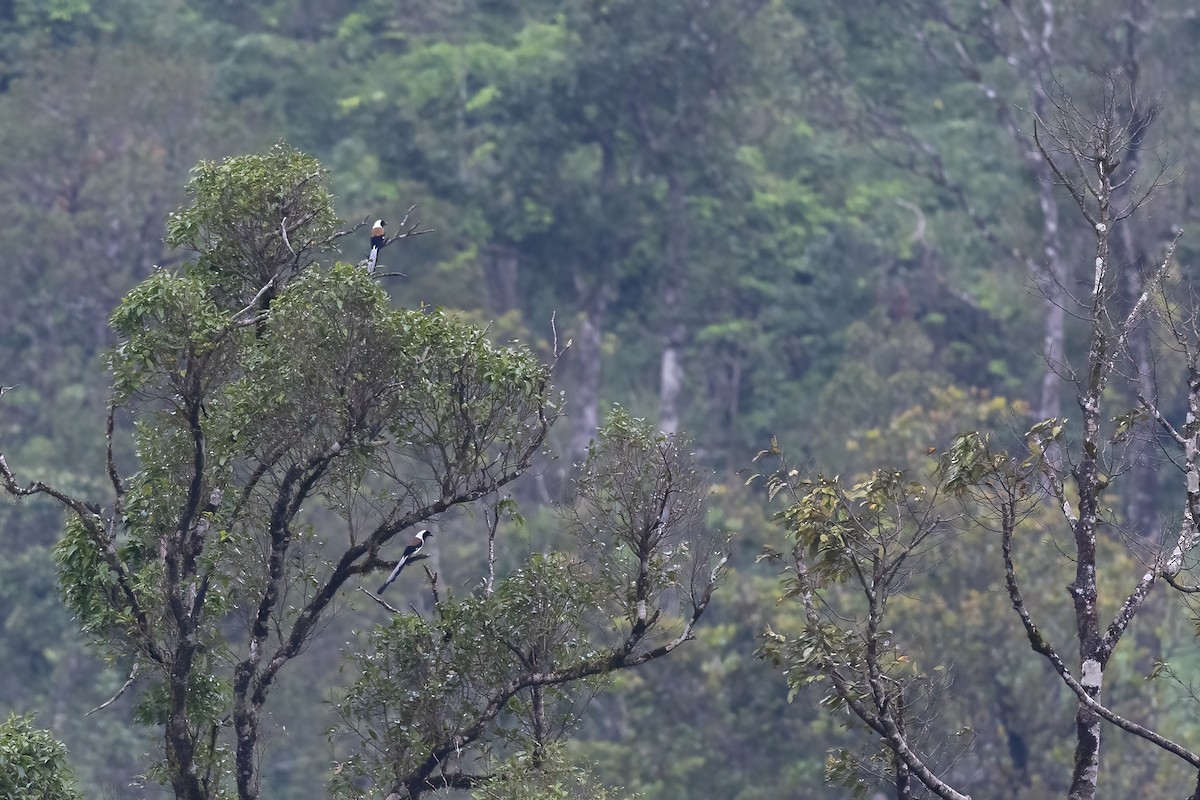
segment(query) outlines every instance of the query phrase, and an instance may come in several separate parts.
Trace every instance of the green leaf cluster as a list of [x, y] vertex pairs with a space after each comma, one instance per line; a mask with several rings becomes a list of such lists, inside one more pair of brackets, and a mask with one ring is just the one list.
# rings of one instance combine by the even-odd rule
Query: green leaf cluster
[[0, 726], [0, 797], [16, 799], [25, 798], [32, 800], [78, 800], [81, 796], [75, 788], [71, 772], [66, 760], [67, 748], [49, 732], [33, 728], [33, 716], [10, 715]]
[[[462, 758], [463, 752], [440, 754], [447, 742], [459, 741], [473, 754], [482, 731], [503, 708], [507, 711], [493, 734], [482, 741], [485, 750], [496, 753], [536, 747], [526, 714], [530, 714], [526, 687], [532, 676], [579, 663], [593, 656], [589, 635], [598, 592], [588, 571], [564, 554], [533, 555], [524, 566], [496, 583], [494, 594], [446, 601], [435, 607], [433, 620], [401, 613], [368, 634], [349, 657], [359, 676], [337, 707], [347, 729], [362, 738], [362, 746], [342, 764], [330, 788], [337, 797], [354, 797], [363, 779], [387, 787], [389, 776], [418, 774], [427, 758]], [[545, 702], [563, 713], [589, 691], [590, 681], [573, 686], [551, 687]]]

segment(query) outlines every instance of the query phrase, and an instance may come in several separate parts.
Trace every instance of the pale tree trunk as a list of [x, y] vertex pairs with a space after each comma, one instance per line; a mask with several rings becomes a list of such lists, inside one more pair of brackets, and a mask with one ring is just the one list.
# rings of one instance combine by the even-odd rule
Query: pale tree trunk
[[519, 294], [518, 290], [519, 258], [516, 249], [504, 244], [492, 243], [485, 252], [482, 264], [489, 297], [493, 313], [501, 315], [518, 307]]
[[[1155, 544], [1161, 542], [1162, 528], [1157, 514], [1158, 496], [1157, 469], [1150, 451], [1154, 444], [1150, 432], [1145, 426], [1136, 426], [1131, 433], [1130, 451], [1132, 455], [1132, 487], [1125, 501], [1126, 519], [1133, 530]], [[1126, 25], [1124, 70], [1130, 83], [1130, 96], [1136, 99], [1140, 96], [1141, 36], [1138, 23], [1147, 19], [1146, 3], [1141, 0], [1132, 0]], [[1132, 227], [1127, 224], [1120, 226], [1118, 241], [1121, 258], [1126, 270], [1128, 296], [1135, 299], [1141, 295], [1144, 281], [1143, 272], [1151, 262], [1145, 245], [1136, 241]], [[1154, 366], [1149, 331], [1140, 327], [1131, 332], [1129, 346], [1137, 379], [1135, 387], [1140, 397], [1156, 401]], [[1144, 130], [1155, 113], [1155, 108], [1144, 111], [1136, 109], [1129, 121], [1129, 141], [1122, 158], [1126, 170], [1132, 172], [1138, 170], [1144, 139]], [[1122, 194], [1128, 203], [1134, 201], [1127, 188]], [[1154, 636], [1153, 631], [1147, 630], [1142, 635]], [[1159, 652], [1156, 648], [1146, 652]]]
[[571, 396], [569, 455], [572, 463], [581, 463], [587, 452], [587, 448], [599, 426], [598, 410], [602, 372], [602, 340], [607, 301], [603, 290], [588, 289], [582, 277], [576, 276], [576, 287], [580, 297], [580, 321], [573, 348], [577, 365], [576, 380]]
[[[1017, 138], [1016, 145], [1025, 150], [1031, 162], [1038, 188], [1039, 206], [1042, 217], [1042, 238], [1043, 264], [1030, 264], [1036, 285], [1045, 299], [1045, 317], [1043, 325], [1043, 356], [1046, 362], [1036, 415], [1040, 420], [1062, 415], [1061, 378], [1058, 370], [1063, 366], [1067, 301], [1068, 269], [1062, 253], [1056, 180], [1050, 165], [1040, 154], [1028, 148], [1027, 136], [1014, 123], [1009, 129]], [[1055, 29], [1055, 9], [1052, 0], [1040, 0], [1041, 24], [1036, 26], [1020, 4], [1010, 6], [1013, 20], [1025, 49], [1022, 60], [1034, 113], [1044, 118], [1049, 105], [1044, 79], [1051, 67], [1053, 37]]]
[[[1046, 167], [1069, 192], [1094, 234], [1096, 243], [1091, 290], [1082, 314], [1090, 326], [1088, 352], [1079, 374], [1078, 405], [1081, 413], [1082, 433], [1079, 451], [1069, 474], [1074, 485], [1077, 513], [1071, 512], [1069, 495], [1059, 490], [1056, 497], [1071, 526], [1074, 543], [1075, 578], [1068, 588], [1074, 609], [1079, 665], [1075, 750], [1069, 794], [1070, 800], [1095, 800], [1101, 759], [1101, 717], [1096, 708], [1103, 702], [1104, 671], [1114, 648], [1156, 580], [1157, 570], [1148, 571], [1105, 632], [1100, 629], [1097, 572], [1097, 532], [1100, 520], [1100, 495], [1109, 479], [1101, 473], [1108, 442], [1101, 428], [1106, 417], [1102, 408], [1107, 383], [1118, 359], [1125, 355], [1131, 332], [1137, 328], [1146, 309], [1147, 296], [1140, 293], [1127, 314], [1113, 314], [1112, 301], [1116, 279], [1110, 268], [1113, 225], [1132, 212], [1133, 206], [1114, 210], [1114, 173], [1120, 163], [1129, 129], [1118, 123], [1116, 106], [1117, 86], [1111, 83], [1102, 113], [1095, 121], [1075, 109], [1068, 98], [1056, 107], [1062, 118], [1048, 124], [1039, 113], [1034, 123], [1034, 141]], [[1053, 476], [1065, 474], [1055, 455], [1047, 452]], [[1034, 102], [1045, 108], [1045, 92], [1039, 89]], [[1051, 477], [1051, 488], [1061, 488], [1060, 478]], [[1031, 639], [1038, 650], [1038, 638]]]
[[[1152, 543], [1161, 542], [1162, 530], [1157, 511], [1158, 501], [1158, 487], [1155, 460], [1151, 451], [1154, 445], [1150, 429], [1140, 425], [1131, 429], [1129, 447], [1132, 470], [1131, 488], [1124, 502], [1126, 522], [1132, 530]], [[1139, 327], [1131, 334], [1129, 344], [1136, 377], [1136, 390], [1139, 395], [1152, 401], [1156, 399], [1153, 358], [1148, 331]], [[1142, 294], [1144, 281], [1142, 272], [1149, 260], [1135, 242], [1129, 225], [1120, 227], [1119, 241], [1126, 270], [1127, 296], [1135, 298]]]
[[[609, 286], [618, 258], [620, 247], [613, 237], [605, 236], [599, 241], [590, 256], [595, 260], [581, 264], [585, 268], [575, 270], [574, 284], [579, 313], [579, 324], [572, 349], [578, 367], [570, 398], [568, 449], [569, 463], [581, 463], [599, 426], [599, 409], [603, 359], [602, 342], [609, 298]], [[610, 130], [602, 129], [596, 132], [602, 158], [598, 191], [602, 201], [614, 198], [618, 192], [616, 147]]]
[[1043, 222], [1042, 241], [1045, 264], [1030, 264], [1036, 286], [1044, 299], [1045, 316], [1043, 322], [1043, 355], [1046, 365], [1042, 380], [1035, 418], [1044, 419], [1061, 416], [1062, 411], [1061, 387], [1062, 381], [1059, 371], [1063, 365], [1067, 297], [1065, 288], [1068, 271], [1059, 246], [1059, 218], [1057, 200], [1054, 194], [1054, 177], [1048, 167], [1042, 162], [1036, 171]]
[[[937, 5], [936, 16], [946, 23], [953, 45], [950, 52], [942, 57], [944, 64], [957, 66], [993, 104], [997, 118], [1026, 159], [1037, 185], [1039, 208], [1042, 217], [1040, 255], [1027, 254], [1022, 258], [1034, 284], [1044, 299], [1043, 339], [1042, 348], [1046, 365], [1035, 403], [1034, 414], [1039, 419], [1062, 416], [1061, 376], [1057, 373], [1063, 364], [1069, 281], [1068, 270], [1062, 251], [1055, 177], [1050, 168], [1030, 145], [1028, 134], [1014, 112], [1014, 100], [988, 81], [985, 66], [974, 54], [975, 48], [965, 41], [966, 30], [951, 22], [954, 16], [950, 3]], [[1054, 62], [1055, 0], [1015, 0], [998, 6], [983, 5], [985, 11], [978, 28], [981, 43], [1014, 68], [1028, 91], [1030, 98], [1017, 100], [1020, 107], [1030, 103], [1036, 115], [1045, 116], [1048, 104], [1044, 80], [1051, 72]], [[914, 26], [914, 38], [924, 46], [928, 42], [923, 27], [928, 20], [921, 17]], [[936, 170], [941, 179], [945, 177], [938, 163]], [[977, 224], [984, 228], [988, 223], [977, 218]]]
[[672, 173], [668, 176], [665, 272], [659, 314], [663, 324], [660, 382], [660, 429], [671, 435], [679, 430], [680, 402], [685, 376], [682, 360], [682, 352], [686, 337], [686, 329], [680, 320], [680, 299], [687, 270], [688, 248], [685, 214], [686, 197], [677, 176]]
[[[660, 385], [660, 418], [659, 427], [664, 433], [673, 434], [679, 431], [679, 401], [685, 376], [681, 358], [683, 327], [677, 324], [670, 324], [663, 338], [663, 348], [661, 356]], [[665, 290], [662, 297], [666, 308], [678, 305], [678, 287], [672, 286]]]
[[[1072, 518], [1065, 495], [1059, 497], [1071, 523], [1075, 546], [1076, 578], [1068, 588], [1073, 600], [1078, 645], [1080, 698], [1076, 715], [1076, 743], [1069, 800], [1095, 800], [1101, 756], [1101, 716], [1097, 708], [1102, 702], [1105, 669], [1115, 647], [1157, 579], [1157, 567], [1147, 571], [1105, 632], [1100, 629], [1097, 572], [1097, 531], [1100, 519], [1100, 496], [1109, 479], [1101, 472], [1109, 439], [1100, 431], [1106, 416], [1101, 409], [1107, 384], [1118, 360], [1129, 354], [1129, 342], [1147, 310], [1148, 292], [1139, 292], [1127, 313], [1113, 314], [1113, 294], [1117, 279], [1111, 271], [1113, 226], [1134, 212], [1136, 201], [1114, 208], [1115, 193], [1113, 176], [1128, 144], [1136, 140], [1145, 118], [1139, 118], [1136, 107], [1127, 123], [1117, 122], [1117, 84], [1110, 83], [1101, 116], [1093, 122], [1070, 106], [1058, 106], [1065, 119], [1049, 129], [1040, 117], [1037, 122], [1064, 163], [1073, 162], [1074, 168], [1056, 163], [1042, 140], [1035, 135], [1039, 152], [1062, 186], [1066, 186], [1096, 236], [1093, 280], [1085, 316], [1090, 326], [1089, 348], [1080, 379], [1078, 400], [1083, 430], [1079, 454], [1070, 474], [1074, 482], [1078, 514]], [[1127, 182], [1127, 176], [1114, 184], [1119, 187]]]
[[[1103, 231], [1098, 237], [1094, 285], [1091, 309], [1092, 336], [1087, 361], [1087, 382], [1079, 398], [1083, 421], [1082, 455], [1074, 473], [1078, 496], [1078, 517], [1074, 522], [1076, 569], [1075, 581], [1068, 587], [1074, 602], [1080, 662], [1080, 682], [1090, 697], [1098, 703], [1102, 701], [1103, 675], [1107, 657], [1103, 652], [1103, 640], [1100, 630], [1096, 573], [1096, 530], [1099, 513], [1098, 503], [1100, 488], [1098, 460], [1103, 444], [1101, 437], [1101, 400], [1107, 376], [1107, 350], [1111, 343], [1103, 325], [1105, 282], [1105, 269], [1109, 261], [1108, 234]], [[1080, 700], [1076, 715], [1076, 746], [1069, 800], [1092, 800], [1095, 796], [1099, 770], [1101, 735], [1101, 718], [1087, 705]], [[1104, 198], [1101, 202], [1098, 230], [1105, 231], [1113, 224]]]

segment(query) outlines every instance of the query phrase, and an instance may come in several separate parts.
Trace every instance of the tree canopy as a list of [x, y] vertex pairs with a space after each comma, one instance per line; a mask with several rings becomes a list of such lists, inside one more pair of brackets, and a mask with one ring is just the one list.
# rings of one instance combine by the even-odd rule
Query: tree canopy
[[[0, 270], [0, 448], [7, 499], [0, 504], [0, 705], [65, 742], [81, 794], [153, 798], [164, 781], [177, 796], [514, 796], [527, 782], [550, 796], [825, 798], [846, 792], [1023, 797], [1194, 793], [1192, 509], [1190, 505], [1194, 150], [1196, 14], [1180, 0], [907, 1], [892, 5], [814, 0], [412, 2], [408, 0], [138, 0], [0, 3]], [[420, 528], [436, 532], [382, 599], [372, 593]], [[368, 222], [382, 217], [395, 239], [367, 276]], [[669, 655], [630, 665], [685, 636]], [[709, 604], [703, 586], [726, 576]]]

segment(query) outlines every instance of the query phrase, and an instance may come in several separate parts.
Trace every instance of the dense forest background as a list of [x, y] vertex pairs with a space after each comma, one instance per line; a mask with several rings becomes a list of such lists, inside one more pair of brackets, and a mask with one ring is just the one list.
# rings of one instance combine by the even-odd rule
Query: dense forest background
[[[827, 752], [863, 741], [818, 706], [820, 688], [790, 698], [786, 678], [757, 655], [765, 628], [796, 629], [801, 611], [778, 603], [778, 567], [755, 559], [782, 536], [751, 460], [772, 441], [806, 472], [855, 476], [880, 465], [922, 472], [959, 430], [985, 429], [1006, 443], [1043, 418], [1076, 416], [1070, 364], [1083, 361], [1086, 332], [1071, 304], [1088, 289], [1095, 241], [1032, 140], [1034, 115], [1050, 118], [1067, 102], [1090, 109], [1111, 85], [1156, 113], [1127, 154], [1160, 187], [1114, 241], [1114, 261], [1132, 277], [1116, 291], [1133, 296], [1180, 229], [1193, 230], [1200, 116], [1200, 15], [1187, 1], [733, 0], [456, 0], [428, 4], [403, 0], [57, 0], [0, 2], [0, 377], [0, 445], [13, 468], [87, 495], [103, 471], [109, 313], [139, 280], [182, 257], [162, 244], [167, 215], [187, 202], [183, 186], [197, 161], [265, 150], [281, 139], [325, 164], [343, 220], [401, 219], [409, 207], [432, 232], [387, 247], [380, 264], [407, 277], [382, 279], [396, 307], [442, 306], [488, 328], [495, 341], [521, 340], [550, 361], [555, 339], [572, 342], [554, 374], [568, 409], [536, 471], [511, 489], [524, 518], [503, 533], [539, 547], [555, 538], [552, 504], [609, 408], [616, 403], [668, 432], [685, 431], [712, 477], [710, 525], [738, 533], [730, 575], [692, 643], [665, 662], [622, 674], [586, 708], [570, 750], [605, 782], [652, 800], [845, 797], [847, 788], [825, 786]], [[936, 559], [936, 603], [896, 599], [892, 612], [911, 622], [932, 662], [957, 676], [943, 688], [958, 781], [981, 797], [1062, 796], [1068, 777], [1074, 699], [1030, 650], [1006, 599], [996, 545], [950, 549]], [[106, 665], [57, 596], [53, 552], [63, 513], [47, 502], [0, 503], [0, 711], [31, 712], [68, 745], [81, 789], [90, 797], [162, 797], [166, 790], [142, 778], [157, 745], [150, 732], [131, 723], [132, 694], [89, 716], [126, 681], [126, 665]], [[327, 736], [356, 633], [385, 616], [379, 607], [355, 600], [290, 676], [274, 708], [263, 797], [323, 797], [337, 749]], [[1197, 668], [1190, 613], [1163, 608], [1138, 627], [1112, 698], [1196, 738], [1200, 728], [1181, 706]], [[1170, 466], [1150, 448], [1106, 500], [1128, 528], [1150, 537], [1177, 517]], [[442, 519], [432, 561], [446, 587], [467, 587], [481, 575], [487, 536], [483, 519], [462, 514]], [[1113, 796], [1150, 796], [1180, 775], [1158, 752], [1118, 742], [1103, 770]], [[1053, 611], [1066, 583], [1048, 556], [1031, 592]], [[1195, 276], [1200, 237], [1185, 232], [1174, 253], [1173, 276]], [[366, 257], [367, 231], [339, 242], [347, 262]], [[1140, 681], [1169, 659], [1179, 683]], [[416, 582], [394, 588], [401, 608], [427, 590]], [[1115, 552], [1112, 563], [1135, 575], [1137, 560]], [[1164, 378], [1181, 370], [1168, 356], [1157, 362]]]

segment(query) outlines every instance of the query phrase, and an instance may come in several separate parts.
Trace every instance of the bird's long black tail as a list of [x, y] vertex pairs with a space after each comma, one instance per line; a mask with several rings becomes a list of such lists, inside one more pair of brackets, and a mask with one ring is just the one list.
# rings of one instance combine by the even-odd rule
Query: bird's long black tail
[[380, 587], [377, 592], [377, 594], [382, 594], [392, 582], [394, 582], [406, 564], [408, 560], [407, 558], [402, 558], [392, 572]]

